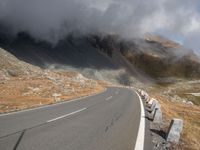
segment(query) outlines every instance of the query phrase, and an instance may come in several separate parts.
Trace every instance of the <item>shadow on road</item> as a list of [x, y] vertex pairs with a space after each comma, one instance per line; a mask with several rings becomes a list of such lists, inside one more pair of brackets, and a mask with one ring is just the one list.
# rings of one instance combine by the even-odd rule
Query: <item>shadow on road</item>
[[13, 150], [17, 150], [17, 148], [19, 145], [26, 131], [27, 130], [23, 130], [20, 136], [19, 137], [19, 138], [16, 143], [13, 149]]

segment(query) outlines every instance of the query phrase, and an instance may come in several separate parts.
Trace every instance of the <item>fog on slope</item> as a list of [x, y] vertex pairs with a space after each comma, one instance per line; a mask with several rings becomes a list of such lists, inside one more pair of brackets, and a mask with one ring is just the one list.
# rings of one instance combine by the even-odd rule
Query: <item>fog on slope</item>
[[138, 83], [138, 81], [149, 82], [155, 81], [160, 78], [166, 78], [170, 77], [179, 78], [200, 78], [200, 62], [198, 57], [191, 51], [187, 50], [183, 53], [183, 47], [180, 45], [172, 41], [158, 37], [152, 35], [145, 39], [139, 39], [129, 40], [121, 39], [119, 35], [90, 35], [77, 37], [72, 34], [67, 36], [61, 40], [55, 45], [53, 45], [44, 41], [37, 41], [28, 34], [24, 32], [20, 32], [15, 38], [3, 35], [0, 35], [0, 46], [7, 50], [19, 58], [25, 61], [43, 68], [71, 70], [80, 72], [87, 77], [102, 80], [106, 80], [115, 83], [125, 84], [128, 85]]
[[178, 39], [175, 37], [181, 37], [181, 42], [193, 48], [197, 49], [200, 47], [199, 42], [196, 42], [200, 35], [200, 17], [198, 8], [199, 4], [198, 0], [154, 0], [149, 1], [131, 0], [86, 0], [82, 1], [78, 0], [12, 0], [0, 0], [0, 23], [8, 30], [2, 30], [14, 34], [23, 31], [25, 31], [32, 35], [34, 38], [46, 40], [53, 42], [57, 42], [71, 32], [78, 34], [99, 33], [112, 33], [121, 35], [123, 37], [129, 38], [141, 36], [143, 33], [150, 32], [160, 34], [174, 39]]
[[137, 71], [132, 66], [130, 70], [130, 65], [128, 61], [124, 60], [118, 51], [113, 52], [111, 57], [108, 53], [102, 51], [91, 43], [92, 37], [93, 36], [81, 37], [67, 36], [66, 38], [60, 41], [55, 45], [53, 46], [49, 43], [42, 41], [38, 42], [31, 37], [27, 33], [21, 32], [23, 33], [18, 34], [17, 38], [13, 38], [9, 37], [5, 38], [4, 36], [0, 35], [0, 47], [2, 47], [20, 59], [31, 64], [44, 68], [51, 69], [60, 69], [70, 71], [77, 71], [81, 73], [85, 76], [89, 78], [100, 80], [105, 80], [114, 83], [118, 83], [127, 85], [134, 84], [140, 80], [147, 80], [140, 75], [139, 75]]

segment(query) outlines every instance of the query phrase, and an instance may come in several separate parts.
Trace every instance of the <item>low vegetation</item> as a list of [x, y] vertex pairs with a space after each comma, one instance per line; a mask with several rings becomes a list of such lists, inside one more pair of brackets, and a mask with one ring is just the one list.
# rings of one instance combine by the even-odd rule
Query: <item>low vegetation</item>
[[9, 77], [9, 79], [1, 80], [0, 87], [0, 113], [18, 110], [42, 105], [49, 104], [65, 100], [69, 100], [75, 98], [86, 96], [103, 91], [103, 87], [98, 84], [98, 82], [84, 78], [83, 76], [77, 73], [73, 72], [57, 72], [46, 70], [44, 74], [33, 76], [29, 76]]

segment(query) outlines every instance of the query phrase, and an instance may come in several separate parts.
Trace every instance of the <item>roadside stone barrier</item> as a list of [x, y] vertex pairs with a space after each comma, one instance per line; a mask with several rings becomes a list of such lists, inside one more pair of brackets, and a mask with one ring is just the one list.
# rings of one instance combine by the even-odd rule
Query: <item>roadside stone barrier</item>
[[[149, 119], [152, 119], [152, 122], [161, 125], [163, 123], [162, 116], [161, 106], [159, 102], [155, 99], [150, 97], [147, 92], [144, 91], [140, 89], [139, 88], [138, 92], [143, 100], [146, 102], [146, 109], [148, 112], [147, 114]], [[173, 143], [178, 144], [183, 127], [183, 120], [181, 119], [172, 119], [171, 123], [165, 138], [166, 141], [169, 142]]]
[[143, 90], [139, 89], [138, 90], [138, 91], [141, 96], [141, 91]]
[[162, 113], [161, 108], [156, 108], [154, 113], [153, 120], [154, 123], [162, 123]]
[[148, 101], [147, 102], [147, 107], [151, 107], [151, 106], [154, 100], [155, 101], [157, 99], [152, 98]]
[[152, 105], [150, 106], [151, 107], [146, 109], [150, 112], [155, 111], [156, 107], [157, 109], [160, 108], [160, 105], [158, 101], [156, 100], [155, 99], [152, 103]]
[[160, 109], [161, 107], [159, 103], [158, 102], [157, 100], [155, 104], [154, 107], [152, 103], [153, 108], [151, 109], [152, 108], [147, 108], [147, 109], [152, 116], [155, 114], [156, 109]]
[[153, 120], [154, 123], [162, 123], [162, 114], [161, 107], [158, 101], [156, 100], [155, 99], [153, 104], [152, 102], [152, 107], [151, 108], [147, 108], [148, 112], [149, 110], [148, 117], [148, 118]]
[[138, 91], [141, 96], [142, 100], [147, 101], [149, 100], [149, 96], [147, 92], [144, 91], [139, 89]]
[[170, 124], [170, 125], [167, 135], [166, 140], [169, 142], [176, 143], [176, 145], [179, 141], [181, 132], [182, 132], [183, 126], [183, 120], [181, 119], [177, 119], [173, 118]]

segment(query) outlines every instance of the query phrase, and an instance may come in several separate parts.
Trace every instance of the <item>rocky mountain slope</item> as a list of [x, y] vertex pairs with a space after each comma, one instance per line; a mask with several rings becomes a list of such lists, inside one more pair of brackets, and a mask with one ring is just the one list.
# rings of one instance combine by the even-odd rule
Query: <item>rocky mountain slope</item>
[[191, 50], [186, 49], [179, 44], [159, 36], [156, 36], [148, 34], [142, 39], [122, 39], [116, 35], [91, 35], [78, 37], [73, 35], [68, 36], [55, 45], [42, 41], [38, 41], [29, 36], [27, 33], [22, 32], [17, 35], [17, 37], [12, 38], [4, 36], [4, 38], [0, 38], [0, 45], [18, 58], [31, 64], [47, 69], [62, 69], [74, 71], [78, 71], [88, 78], [104, 80], [115, 83], [119, 83], [128, 85], [131, 84], [139, 84], [139, 82], [146, 82], [165, 81], [174, 78], [180, 78], [189, 79], [200, 78], [200, 58]]
[[2, 80], [9, 76], [13, 76], [14, 77], [22, 75], [27, 75], [41, 73], [41, 69], [40, 68], [27, 63], [22, 61], [20, 61], [14, 56], [1, 48], [0, 49], [0, 70], [1, 78]]
[[[142, 39], [124, 40], [116, 39], [116, 37], [110, 36], [112, 40], [103, 40], [109, 37], [103, 37], [103, 39], [97, 38], [95, 42], [104, 52], [106, 49], [111, 51], [108, 53], [112, 53], [117, 50], [120, 51], [123, 56], [131, 63], [133, 67], [147, 75], [154, 79], [167, 78], [171, 77], [192, 79], [200, 77], [200, 58], [191, 50], [185, 48], [179, 44], [174, 42], [158, 36], [154, 36], [150, 34]], [[106, 45], [105, 42], [106, 41]]]
[[[16, 56], [18, 58], [24, 61], [42, 68], [49, 69], [64, 69], [70, 71], [77, 71], [81, 73], [85, 76], [89, 78], [101, 80], [105, 80], [110, 81], [114, 83], [123, 83], [127, 84], [137, 82], [135, 77], [138, 72], [133, 70], [134, 69], [128, 61], [124, 59], [120, 53], [116, 51], [115, 55], [110, 56], [109, 51], [102, 51], [92, 45], [93, 38], [91, 36], [79, 37], [70, 36], [70, 35], [55, 45], [52, 45], [43, 41], [37, 41], [32, 38], [26, 33], [19, 33], [16, 38], [8, 38], [0, 39], [0, 45], [9, 52]], [[127, 77], [124, 81], [122, 77]]]
[[76, 72], [67, 71], [59, 70], [53, 70], [43, 69], [21, 61], [11, 54], [4, 50], [5, 49], [0, 48], [0, 113], [10, 111], [15, 111], [21, 109], [32, 107], [40, 106], [41, 105], [53, 103], [64, 100], [68, 100], [73, 98], [85, 96], [93, 94], [102, 91], [103, 87], [99, 83], [101, 81], [95, 81], [84, 77], [80, 74]]

